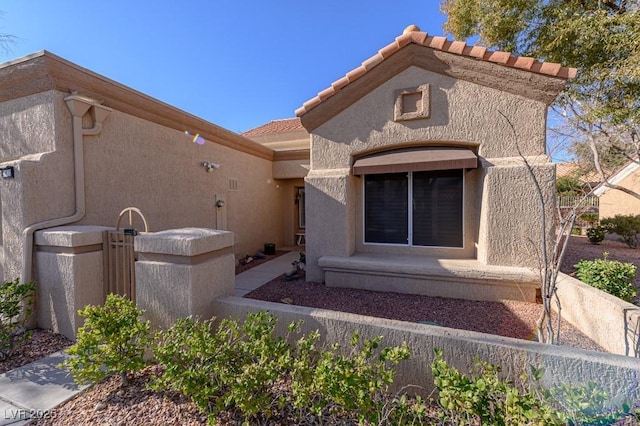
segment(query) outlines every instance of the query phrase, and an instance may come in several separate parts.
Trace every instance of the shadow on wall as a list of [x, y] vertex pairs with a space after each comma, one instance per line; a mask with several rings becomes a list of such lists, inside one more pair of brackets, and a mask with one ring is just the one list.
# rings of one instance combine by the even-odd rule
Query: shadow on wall
[[[400, 135], [412, 135], [415, 131], [427, 128], [435, 128], [447, 126], [450, 121], [448, 90], [452, 88], [455, 82], [453, 78], [437, 75], [424, 70], [418, 71], [425, 74], [416, 76], [411, 72], [407, 78], [400, 76], [401, 82], [393, 78], [376, 88], [352, 105], [331, 119], [331, 126], [322, 125], [313, 132], [319, 136], [333, 142], [353, 146], [355, 150], [361, 151], [365, 146], [358, 146], [358, 142], [389, 138], [392, 142]], [[430, 113], [428, 118], [408, 121], [394, 121], [394, 102], [397, 95], [396, 90], [398, 86], [402, 89], [416, 87], [416, 81], [422, 83], [429, 83], [429, 105]], [[405, 140], [397, 140], [398, 143], [408, 142]], [[393, 122], [393, 126], [388, 125]]]

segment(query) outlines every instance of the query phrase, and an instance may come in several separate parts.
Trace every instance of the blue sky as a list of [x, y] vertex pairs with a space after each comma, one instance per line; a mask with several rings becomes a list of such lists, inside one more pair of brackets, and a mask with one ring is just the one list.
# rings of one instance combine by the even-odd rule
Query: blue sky
[[264, 1], [186, 0], [175, 2], [116, 0], [99, 2], [72, 0], [1, 0], [0, 32], [17, 36], [10, 52], [1, 54], [0, 63], [45, 49], [88, 69], [216, 124], [237, 132], [245, 131], [276, 118], [294, 117], [294, 110], [399, 36], [407, 25], [414, 24], [430, 34], [443, 35], [444, 16], [439, 12], [439, 0], [407, 0], [400, 2], [373, 0]]

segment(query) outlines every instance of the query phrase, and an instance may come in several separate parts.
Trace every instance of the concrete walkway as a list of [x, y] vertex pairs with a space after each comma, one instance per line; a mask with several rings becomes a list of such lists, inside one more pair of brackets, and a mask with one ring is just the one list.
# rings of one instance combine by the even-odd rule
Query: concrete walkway
[[[58, 366], [67, 357], [63, 352], [57, 352], [44, 358], [0, 375], [0, 426], [12, 425], [17, 426], [26, 425], [30, 423], [32, 419], [40, 417], [55, 418], [55, 408], [68, 400], [89, 386], [77, 386], [68, 372]], [[248, 270], [236, 276], [236, 296], [242, 296], [292, 269], [292, 262], [299, 259], [299, 251], [292, 251]]]
[[62, 352], [57, 352], [44, 358], [0, 375], [0, 425], [26, 425], [33, 419], [38, 417], [55, 418], [55, 407], [65, 402], [87, 387], [76, 385], [71, 375], [66, 370], [57, 366], [65, 359], [66, 355]]
[[299, 260], [299, 251], [292, 251], [241, 273], [236, 276], [235, 296], [241, 297], [250, 292], [292, 269], [292, 262]]

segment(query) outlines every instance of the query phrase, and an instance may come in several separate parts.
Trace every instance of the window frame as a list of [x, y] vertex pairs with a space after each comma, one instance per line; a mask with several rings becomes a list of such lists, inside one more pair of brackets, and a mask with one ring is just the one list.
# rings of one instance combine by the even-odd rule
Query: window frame
[[398, 243], [392, 243], [370, 242], [366, 241], [366, 182], [367, 176], [394, 174], [392, 173], [370, 174], [362, 175], [361, 208], [361, 234], [363, 246], [373, 246], [400, 247], [404, 248], [408, 247], [422, 249], [431, 249], [464, 250], [466, 247], [466, 229], [465, 225], [466, 211], [466, 176], [465, 169], [448, 169], [459, 171], [461, 175], [462, 182], [461, 207], [461, 221], [460, 225], [462, 233], [462, 246], [418, 245], [413, 244], [413, 207], [413, 175], [414, 171], [403, 172], [407, 177], [407, 196], [408, 216], [407, 220], [408, 226], [408, 240], [406, 244]]

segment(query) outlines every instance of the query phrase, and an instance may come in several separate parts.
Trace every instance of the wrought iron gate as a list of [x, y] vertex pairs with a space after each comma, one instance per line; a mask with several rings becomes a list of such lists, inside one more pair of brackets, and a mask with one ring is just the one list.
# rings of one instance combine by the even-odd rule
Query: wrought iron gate
[[[105, 286], [105, 296], [111, 293], [125, 296], [135, 302], [135, 268], [136, 254], [134, 250], [134, 237], [139, 234], [138, 230], [134, 228], [134, 222], [133, 213], [136, 213], [141, 219], [144, 226], [144, 233], [149, 232], [147, 222], [141, 211], [138, 208], [130, 207], [123, 210], [119, 215], [115, 230], [106, 231], [108, 237], [104, 240], [106, 245]], [[121, 222], [124, 216], [128, 216], [129, 223], [129, 227], [121, 229]]]

